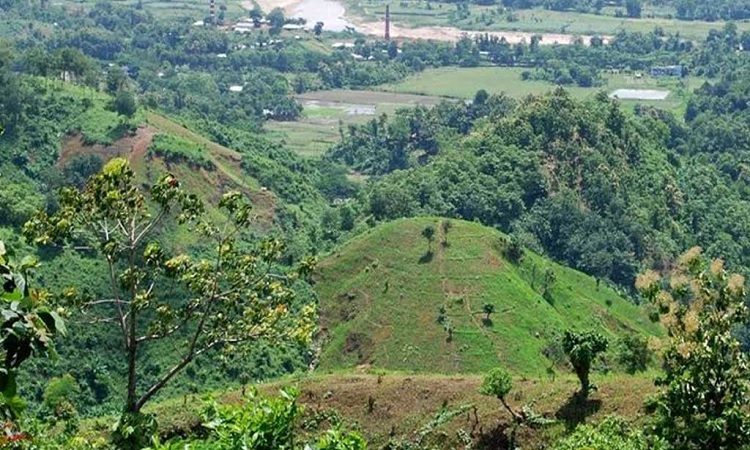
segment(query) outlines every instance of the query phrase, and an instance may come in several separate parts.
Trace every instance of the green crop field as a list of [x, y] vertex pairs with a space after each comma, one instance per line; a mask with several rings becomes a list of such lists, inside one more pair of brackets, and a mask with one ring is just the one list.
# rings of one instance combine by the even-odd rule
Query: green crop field
[[[513, 11], [512, 17], [500, 6], [488, 6], [470, 5], [468, 17], [460, 18], [455, 15], [455, 4], [423, 1], [394, 3], [390, 4], [393, 23], [408, 27], [450, 26], [469, 31], [496, 31], [569, 34], [574, 35], [613, 35], [621, 30], [646, 32], [651, 31], [658, 27], [668, 33], [678, 33], [683, 37], [695, 40], [703, 40], [711, 29], [723, 28], [724, 22], [682, 21], [671, 18], [674, 12], [670, 9], [647, 7], [643, 11], [643, 18], [635, 18], [615, 17], [615, 7], [604, 8], [600, 14], [582, 13], [570, 11], [555, 11], [539, 9]], [[347, 5], [359, 15], [368, 20], [381, 20], [384, 15], [384, 2], [377, 0], [348, 0]], [[750, 30], [750, 21], [738, 21], [737, 25], [739, 30]]]
[[[465, 99], [472, 99], [479, 89], [484, 89], [488, 92], [497, 94], [503, 92], [514, 98], [519, 98], [532, 94], [539, 94], [550, 90], [555, 87], [546, 81], [525, 81], [521, 79], [521, 73], [528, 69], [514, 68], [486, 67], [469, 68], [447, 67], [435, 69], [429, 69], [410, 77], [399, 83], [380, 86], [383, 91], [428, 95], [439, 95]], [[596, 90], [583, 88], [572, 87], [568, 90], [578, 96], [584, 96]]]
[[[515, 98], [541, 94], [555, 88], [554, 84], [544, 81], [531, 80], [525, 81], [521, 79], [521, 72], [531, 69], [500, 67], [486, 67], [468, 68], [447, 67], [435, 69], [429, 69], [406, 79], [399, 83], [384, 85], [377, 88], [384, 91], [426, 95], [438, 95], [466, 99], [473, 98], [477, 90], [482, 89], [494, 94], [503, 93]], [[619, 73], [620, 74], [604, 74], [606, 84], [600, 87], [584, 88], [566, 85], [565, 89], [578, 98], [584, 98], [601, 90], [609, 93], [620, 88], [670, 90], [670, 95], [664, 100], [621, 100], [627, 105], [641, 104], [655, 106], [681, 114], [685, 108], [688, 93], [702, 84], [706, 80], [698, 77], [687, 77], [682, 79], [670, 78], [655, 78], [644, 74], [640, 75]]]
[[[532, 69], [497, 67], [485, 67], [469, 68], [446, 67], [426, 70], [398, 83], [378, 86], [372, 90], [334, 90], [310, 92], [296, 97], [304, 106], [303, 116], [300, 120], [289, 122], [268, 121], [265, 127], [270, 137], [282, 141], [300, 155], [307, 157], [319, 157], [339, 140], [339, 126], [363, 123], [382, 114], [392, 115], [399, 108], [421, 105], [432, 106], [443, 100], [472, 99], [478, 90], [482, 89], [495, 94], [503, 93], [519, 99], [529, 95], [538, 95], [556, 88], [550, 82], [533, 80], [525, 81], [521, 79], [521, 72]], [[688, 93], [702, 84], [704, 79], [696, 77], [679, 78], [655, 78], [645, 75], [637, 77], [633, 74], [605, 74], [606, 85], [594, 88], [564, 87], [576, 97], [584, 98], [602, 90], [608, 93], [620, 88], [670, 90], [670, 95], [664, 100], [621, 100], [624, 104], [632, 107], [637, 104], [654, 106], [682, 114], [686, 105]]]
[[319, 157], [340, 139], [339, 130], [340, 125], [361, 124], [382, 114], [392, 115], [397, 109], [419, 105], [436, 105], [442, 98], [431, 96], [363, 90], [329, 90], [311, 92], [300, 95], [296, 99], [304, 105], [303, 117], [299, 120], [291, 122], [268, 121], [264, 128], [269, 131], [269, 136], [283, 142], [300, 155], [307, 157]]
[[[118, 4], [136, 7], [140, 3], [143, 9], [152, 13], [157, 17], [163, 19], [172, 20], [186, 18], [193, 20], [197, 20], [205, 18], [209, 13], [209, 0], [117, 0]], [[231, 0], [227, 1], [217, 0], [216, 2], [217, 14], [221, 5], [226, 6], [226, 15], [228, 18], [239, 17], [245, 12], [240, 1]], [[95, 0], [60, 0], [58, 3], [72, 10], [81, 9], [87, 9], [95, 4]]]
[[[588, 276], [528, 252], [519, 264], [510, 263], [502, 255], [505, 238], [499, 232], [474, 223], [454, 220], [447, 235], [436, 218], [401, 219], [382, 225], [351, 241], [321, 262], [316, 278], [316, 289], [320, 296], [322, 311], [322, 324], [328, 339], [320, 356], [323, 369], [344, 368], [364, 364], [386, 369], [425, 372], [482, 372], [501, 364], [517, 373], [535, 376], [543, 375], [553, 363], [542, 354], [545, 349], [554, 353], [557, 340], [565, 327], [598, 329], [613, 338], [629, 331], [653, 335], [661, 330], [646, 318], [645, 312]], [[556, 279], [544, 297], [542, 284], [547, 270], [554, 272]], [[430, 244], [420, 235], [426, 226], [436, 227], [435, 241]], [[496, 309], [488, 322], [482, 312], [486, 302]], [[454, 333], [450, 334], [445, 329], [449, 322]]]

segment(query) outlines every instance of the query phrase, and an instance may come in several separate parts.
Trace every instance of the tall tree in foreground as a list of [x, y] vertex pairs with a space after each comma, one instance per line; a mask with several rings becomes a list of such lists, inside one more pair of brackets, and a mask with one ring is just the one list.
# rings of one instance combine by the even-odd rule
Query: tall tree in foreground
[[[261, 338], [309, 343], [314, 327], [315, 306], [310, 305], [294, 311], [291, 283], [296, 276], [307, 274], [313, 267], [308, 260], [296, 274], [285, 275], [274, 269], [284, 247], [279, 241], [271, 240], [248, 246], [242, 239], [251, 219], [250, 205], [237, 193], [225, 194], [219, 204], [227, 218], [226, 223], [217, 224], [205, 218], [203, 204], [193, 195], [187, 194], [173, 175], [165, 175], [146, 192], [141, 191], [127, 162], [120, 158], [110, 161], [82, 190], [64, 189], [60, 192], [60, 209], [52, 216], [40, 213], [25, 226], [25, 234], [39, 245], [64, 243], [96, 251], [108, 267], [110, 289], [106, 298], [91, 298], [83, 285], [64, 292], [68, 302], [81, 310], [85, 319], [113, 324], [121, 333], [122, 363], [127, 373], [126, 397], [123, 414], [112, 438], [118, 448], [132, 449], [145, 447], [155, 426], [154, 418], [141, 413], [143, 406], [178, 374], [195, 360], [214, 350], [237, 350]], [[156, 230], [171, 230], [186, 223], [208, 248], [196, 259], [185, 253], [171, 254], [156, 241]], [[166, 344], [175, 349], [175, 365], [148, 380], [137, 355], [150, 346]], [[166, 294], [177, 286], [184, 293], [168, 299]]]
[[583, 398], [587, 397], [592, 387], [589, 377], [592, 363], [598, 355], [606, 350], [608, 346], [608, 342], [604, 336], [597, 332], [592, 331], [582, 332], [576, 332], [568, 329], [563, 336], [563, 349], [566, 355], [568, 356], [581, 385], [581, 389], [579, 393]]
[[746, 407], [749, 402], [750, 361], [733, 333], [736, 328], [747, 323], [748, 311], [745, 301], [745, 280], [741, 275], [727, 273], [720, 259], [709, 262], [702, 256], [700, 248], [692, 248], [680, 260], [680, 265], [664, 279], [653, 271], [637, 277], [637, 287], [658, 309], [669, 336], [663, 355], [664, 374], [656, 379], [656, 384], [664, 389], [651, 401], [656, 413], [656, 431], [678, 450], [708, 449], [725, 450], [745, 448], [750, 442], [750, 418]]

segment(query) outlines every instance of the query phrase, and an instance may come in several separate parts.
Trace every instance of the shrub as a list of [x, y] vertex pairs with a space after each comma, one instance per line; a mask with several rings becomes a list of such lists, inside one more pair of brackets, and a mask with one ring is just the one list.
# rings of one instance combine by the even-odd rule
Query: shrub
[[162, 157], [167, 161], [175, 163], [180, 162], [184, 162], [194, 168], [202, 168], [206, 170], [214, 170], [214, 165], [208, 156], [205, 148], [195, 143], [182, 138], [170, 135], [159, 134], [154, 137], [149, 150], [152, 154]]
[[625, 371], [630, 374], [645, 371], [651, 359], [651, 352], [648, 347], [648, 343], [646, 339], [640, 336], [634, 335], [627, 335], [620, 339], [618, 343], [617, 362], [624, 367]]
[[512, 388], [512, 382], [511, 377], [507, 370], [500, 368], [495, 368], [486, 375], [481, 386], [480, 387], [479, 392], [484, 395], [496, 397], [510, 414], [516, 422], [520, 422], [522, 417], [513, 410], [507, 403], [505, 399]]
[[232, 450], [236, 449], [259, 450], [277, 450], [292, 449], [294, 445], [294, 428], [303, 411], [296, 403], [298, 392], [290, 389], [281, 391], [279, 398], [266, 398], [259, 396], [256, 390], [251, 390], [246, 404], [239, 406], [220, 406], [215, 403], [210, 404], [204, 412], [205, 427], [212, 431], [215, 437], [211, 448], [215, 450]]
[[524, 252], [523, 247], [518, 239], [514, 236], [510, 236], [508, 240], [507, 245], [505, 248], [504, 255], [509, 261], [515, 264], [519, 262], [523, 257]]
[[571, 435], [559, 441], [553, 446], [551, 450], [572, 450], [591, 449], [624, 450], [665, 450], [669, 447], [664, 441], [647, 437], [641, 432], [633, 429], [621, 419], [616, 417], [609, 417], [597, 425], [582, 424], [578, 426]]
[[580, 393], [583, 397], [587, 396], [591, 388], [591, 384], [589, 380], [589, 375], [592, 363], [599, 353], [606, 351], [608, 343], [605, 337], [597, 332], [590, 331], [578, 333], [568, 329], [563, 336], [563, 349], [568, 357], [578, 377], [581, 384], [581, 388]]
[[316, 446], [317, 450], [365, 450], [367, 447], [367, 443], [363, 437], [357, 433], [343, 430], [338, 427], [329, 430], [321, 437]]

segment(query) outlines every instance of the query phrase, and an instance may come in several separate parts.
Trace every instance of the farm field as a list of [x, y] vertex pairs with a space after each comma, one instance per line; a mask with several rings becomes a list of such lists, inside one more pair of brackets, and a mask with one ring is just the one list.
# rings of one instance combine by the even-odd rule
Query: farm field
[[[704, 40], [710, 29], [717, 29], [724, 26], [724, 22], [682, 21], [670, 18], [673, 11], [644, 8], [643, 18], [636, 19], [615, 16], [615, 8], [604, 8], [601, 14], [594, 14], [569, 11], [555, 11], [539, 9], [513, 11], [512, 21], [502, 7], [470, 5], [468, 17], [462, 18], [455, 14], [455, 5], [444, 3], [414, 1], [391, 4], [391, 14], [393, 23], [406, 27], [454, 27], [469, 31], [504, 31], [566, 34], [571, 35], [600, 35], [611, 36], [622, 30], [648, 32], [658, 27], [667, 33], [678, 33], [683, 37], [695, 40]], [[384, 3], [377, 0], [347, 0], [352, 12], [367, 21], [382, 21], [384, 16]], [[750, 30], [750, 20], [735, 22], [739, 31]]]
[[[466, 68], [447, 67], [426, 70], [399, 83], [379, 86], [382, 91], [427, 95], [439, 95], [465, 99], [473, 98], [477, 90], [482, 89], [495, 94], [503, 92], [514, 98], [521, 98], [529, 95], [540, 94], [554, 89], [554, 85], [545, 81], [529, 80], [525, 81], [521, 79], [521, 72], [530, 69], [499, 67]], [[574, 97], [583, 98], [601, 90], [610, 93], [618, 89], [646, 89], [669, 90], [671, 94], [664, 100], [621, 100], [626, 104], [634, 105], [638, 103], [656, 106], [679, 113], [684, 111], [688, 93], [702, 84], [704, 79], [697, 77], [687, 77], [682, 79], [668, 78], [655, 78], [644, 74], [640, 78], [632, 74], [605, 74], [606, 84], [600, 87], [584, 88], [573, 86], [564, 86]]]
[[[553, 89], [553, 85], [544, 81], [525, 81], [521, 79], [521, 72], [529, 69], [492, 67], [463, 68], [453, 67], [445, 67], [436, 69], [429, 69], [406, 79], [398, 83], [380, 86], [379, 89], [389, 92], [394, 92], [427, 95], [440, 95], [464, 99], [472, 99], [478, 90], [483, 89], [492, 94], [498, 94], [503, 92], [514, 98], [519, 98], [532, 94], [538, 94]], [[582, 97], [596, 90], [591, 88], [565, 87], [576, 96]]]
[[297, 100], [303, 104], [303, 118], [293, 122], [268, 121], [265, 127], [271, 137], [282, 141], [302, 157], [319, 157], [339, 140], [339, 126], [343, 125], [363, 123], [382, 114], [392, 115], [399, 108], [421, 105], [435, 105], [441, 101], [441, 97], [362, 90], [327, 90], [307, 93], [297, 96]]
[[[555, 85], [545, 81], [520, 79], [524, 68], [489, 67], [467, 68], [446, 67], [426, 70], [399, 83], [382, 85], [371, 90], [333, 90], [309, 92], [296, 97], [304, 106], [303, 116], [299, 121], [285, 122], [268, 121], [265, 127], [270, 137], [282, 141], [297, 153], [305, 157], [320, 157], [339, 140], [339, 126], [363, 123], [382, 114], [392, 115], [399, 108], [420, 105], [434, 105], [445, 99], [471, 100], [480, 88], [492, 94], [505, 93], [511, 97], [519, 99], [529, 95], [538, 95], [554, 89]], [[599, 91], [604, 91], [609, 94], [619, 89], [631, 89], [669, 91], [667, 98], [663, 100], [620, 99], [623, 104], [633, 106], [637, 104], [653, 106], [672, 111], [679, 115], [684, 113], [688, 93], [702, 84], [704, 79], [696, 77], [687, 77], [682, 79], [666, 78], [657, 79], [646, 75], [638, 77], [632, 74], [607, 74], [605, 86], [589, 88], [570, 86], [563, 87], [577, 98], [585, 98]]]
[[[157, 17], [161, 19], [171, 20], [185, 18], [196, 20], [202, 19], [208, 16], [208, 0], [140, 0], [142, 5], [143, 9], [152, 13]], [[226, 18], [232, 18], [239, 17], [243, 15], [245, 11], [239, 0], [233, 0], [225, 1], [220, 0], [216, 1], [217, 14], [221, 5], [226, 5]], [[95, 0], [60, 0], [52, 2], [67, 7], [71, 9], [92, 7], [95, 3]], [[139, 2], [139, 0], [118, 0], [118, 4], [136, 7]]]

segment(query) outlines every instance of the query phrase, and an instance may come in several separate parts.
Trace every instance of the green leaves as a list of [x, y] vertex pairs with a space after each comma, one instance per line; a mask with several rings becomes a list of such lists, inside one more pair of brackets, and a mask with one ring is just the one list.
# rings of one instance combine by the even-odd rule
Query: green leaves
[[509, 372], [502, 368], [495, 368], [486, 375], [480, 388], [479, 392], [484, 395], [493, 396], [499, 399], [503, 398], [509, 393], [512, 388], [512, 381]]
[[566, 330], [563, 339], [563, 348], [566, 354], [570, 357], [571, 361], [574, 366], [591, 362], [597, 354], [606, 351], [608, 343], [605, 337], [598, 332], [588, 331], [579, 333], [572, 330]]
[[581, 393], [584, 397], [588, 395], [591, 385], [589, 381], [589, 374], [591, 365], [597, 355], [605, 351], [608, 346], [608, 341], [604, 336], [597, 332], [592, 331], [580, 332], [576, 332], [572, 330], [566, 330], [563, 339], [563, 350], [568, 356], [581, 384]]
[[[252, 219], [250, 202], [237, 191], [224, 194], [218, 204], [225, 216], [216, 221], [205, 217], [203, 205], [196, 196], [185, 191], [174, 174], [165, 174], [149, 189], [142, 189], [125, 159], [116, 158], [106, 164], [100, 173], [91, 177], [81, 191], [70, 189], [61, 192], [59, 210], [53, 215], [38, 214], [25, 228], [26, 235], [40, 244], [74, 244], [82, 248], [97, 249], [109, 271], [110, 291], [105, 298], [86, 298], [86, 286], [66, 290], [61, 297], [93, 319], [117, 323], [124, 343], [121, 364], [127, 368], [126, 412], [115, 438], [140, 445], [141, 427], [148, 424], [135, 416], [145, 404], [180, 372], [198, 358], [211, 351], [240, 351], [261, 339], [271, 343], [281, 342], [308, 345], [317, 326], [316, 305], [296, 302], [293, 286], [300, 274], [307, 277], [314, 266], [314, 260], [305, 260], [297, 272], [283, 269], [279, 263], [285, 245], [274, 238], [251, 243], [245, 240]], [[160, 340], [174, 348], [177, 362], [174, 368], [149, 376], [153, 384], [143, 387], [136, 379], [142, 380], [143, 370], [137, 357], [142, 348]], [[201, 234], [201, 252], [188, 254], [170, 251], [157, 238], [189, 221], [194, 223], [191, 231]], [[59, 329], [54, 316], [50, 315], [39, 321]]]
[[259, 396], [256, 390], [251, 389], [247, 402], [242, 406], [219, 406], [214, 403], [208, 405], [204, 413], [204, 426], [212, 431], [215, 437], [211, 447], [216, 450], [232, 450], [236, 449], [261, 450], [293, 450], [294, 446], [294, 433], [295, 427], [302, 413], [302, 408], [297, 405], [296, 400], [299, 393], [295, 390], [282, 390], [279, 398], [267, 398]]
[[669, 447], [665, 441], [644, 435], [644, 433], [633, 429], [622, 419], [615, 417], [607, 417], [599, 424], [594, 426], [586, 424], [579, 425], [571, 435], [562, 439], [553, 446], [553, 450], [582, 450], [586, 449], [629, 450], [667, 450]]
[[0, 293], [0, 345], [3, 350], [4, 359], [0, 368], [0, 416], [8, 420], [15, 420], [25, 407], [25, 402], [17, 395], [17, 368], [33, 355], [53, 355], [52, 338], [57, 335], [64, 335], [66, 331], [63, 321], [56, 313], [49, 311], [43, 301], [46, 296], [41, 293], [30, 291], [27, 280], [28, 275], [38, 264], [34, 258], [26, 257], [17, 263], [7, 258], [11, 254], [0, 241], [0, 282], [2, 286]]
[[693, 248], [680, 257], [680, 265], [662, 282], [652, 273], [640, 276], [637, 286], [658, 310], [669, 335], [663, 354], [664, 373], [655, 380], [662, 390], [650, 403], [655, 410], [655, 430], [678, 450], [711, 449], [740, 449], [750, 444], [750, 416], [745, 408], [750, 400], [750, 360], [743, 351], [734, 333], [737, 327], [747, 323], [748, 311], [745, 301], [745, 282], [743, 276], [728, 274], [721, 260], [707, 261], [701, 254], [701, 248]]

